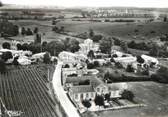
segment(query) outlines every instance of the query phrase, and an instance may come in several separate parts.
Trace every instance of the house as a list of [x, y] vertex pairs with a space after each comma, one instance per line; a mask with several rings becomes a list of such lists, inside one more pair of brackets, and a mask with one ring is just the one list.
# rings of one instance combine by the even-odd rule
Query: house
[[125, 68], [127, 68], [127, 65], [134, 64], [134, 66], [135, 66], [137, 62], [137, 58], [132, 56], [128, 57], [120, 57], [114, 58], [115, 63], [116, 62], [120, 62], [118, 63], [123, 64], [121, 65]]
[[35, 61], [40, 60], [38, 61], [43, 61], [44, 56], [46, 53], [47, 52], [43, 52], [41, 53], [33, 54], [31, 58], [31, 59]]
[[62, 68], [62, 72], [63, 84], [65, 84], [65, 83], [69, 76], [70, 77], [72, 78], [70, 79], [75, 79], [71, 77], [74, 77], [72, 76], [80, 77], [86, 74], [87, 74], [87, 69], [83, 68], [85, 69], [70, 68]]
[[85, 62], [87, 59], [87, 57], [82, 54], [77, 54], [65, 51], [64, 51], [60, 53], [59, 56], [60, 60], [62, 60], [64, 62], [70, 61], [73, 62]]
[[146, 64], [151, 65], [152, 64], [156, 67], [159, 63], [159, 62], [156, 58], [146, 55], [142, 54], [144, 55], [141, 55], [141, 56], [144, 60]]
[[86, 39], [84, 42], [84, 43], [79, 44], [80, 48], [80, 50], [79, 51], [84, 54], [87, 55], [90, 50], [97, 51], [99, 50], [99, 44], [94, 43], [93, 40], [89, 39]]
[[[96, 95], [104, 95], [108, 93], [112, 94], [111, 95], [111, 98], [116, 98], [121, 97], [121, 93], [126, 87], [123, 88], [122, 86], [115, 83], [109, 85], [103, 82], [96, 77], [95, 76], [91, 76], [89, 77], [82, 78], [77, 78], [77, 76], [74, 80], [73, 78], [71, 79], [68, 78], [66, 82], [68, 85], [66, 86], [70, 86], [68, 88], [69, 93], [68, 93], [72, 100], [76, 102], [77, 102], [81, 101], [85, 99], [89, 99], [94, 100]], [[90, 80], [90, 81], [89, 85], [79, 85], [79, 82], [84, 81], [84, 79]]]
[[17, 59], [19, 60], [17, 60], [20, 65], [30, 65], [31, 64], [31, 60], [28, 60], [30, 59], [26, 56], [22, 56]]

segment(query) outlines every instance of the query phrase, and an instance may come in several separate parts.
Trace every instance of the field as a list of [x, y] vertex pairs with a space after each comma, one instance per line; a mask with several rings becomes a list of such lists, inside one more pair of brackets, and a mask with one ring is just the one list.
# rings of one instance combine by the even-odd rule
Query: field
[[18, 111], [22, 111], [24, 113], [20, 116], [23, 117], [58, 117], [61, 111], [62, 111], [58, 102], [50, 94], [51, 90], [47, 84], [47, 79], [45, 71], [42, 72], [38, 67], [30, 67], [32, 68], [19, 69], [19, 70], [15, 68], [17, 70], [10, 70], [5, 74], [0, 74], [0, 98], [1, 96], [3, 102], [8, 110]]
[[[90, 28], [94, 30], [97, 33], [102, 34], [108, 36], [116, 36], [121, 38], [122, 39], [128, 41], [126, 40], [144, 41], [144, 40], [147, 41], [153, 40], [153, 38], [162, 34], [163, 34], [167, 33], [168, 27], [168, 23], [160, 22], [142, 23], [143, 22], [137, 23], [121, 23], [99, 22], [79, 21], [73, 21], [67, 20], [65, 21], [59, 22], [58, 25], [61, 25], [65, 26], [65, 29], [71, 32], [77, 32], [79, 33], [88, 32], [88, 31]], [[135, 30], [138, 30], [138, 32], [135, 32]], [[152, 32], [153, 30], [154, 32], [154, 33]]]
[[94, 112], [88, 112], [84, 114], [83, 113], [83, 117], [167, 117], [168, 113], [168, 85], [166, 84], [161, 84], [153, 82], [129, 82], [128, 84], [129, 90], [133, 91], [136, 97], [136, 100], [138, 100], [141, 102], [142, 102], [148, 106], [144, 107], [140, 107], [128, 109], [115, 110], [111, 111], [105, 111], [93, 113]]
[[[156, 40], [157, 37], [163, 34], [166, 34], [168, 29], [168, 23], [166, 22], [150, 22], [146, 23], [142, 21], [142, 22], [131, 23], [119, 22], [101, 22], [85, 21], [87, 20], [81, 21], [72, 21], [72, 19], [64, 19], [57, 23], [56, 27], [57, 26], [59, 27], [64, 26], [66, 31], [76, 34], [79, 34], [90, 31], [89, 30], [89, 29], [93, 29], [97, 34], [102, 34], [106, 36], [114, 36], [118, 37], [123, 40], [127, 41], [134, 40], [138, 42], [147, 41], [149, 42], [152, 41]], [[66, 38], [68, 36], [64, 35], [58, 34], [52, 32], [51, 30], [52, 28], [51, 21], [47, 21], [29, 20], [20, 20], [16, 21], [11, 21], [15, 24], [20, 26], [21, 27], [27, 27], [32, 29], [33, 31], [34, 27], [38, 27], [40, 32], [46, 34], [44, 38], [45, 39], [49, 41], [51, 40], [58, 39]], [[77, 39], [81, 41], [78, 37]]]
[[[51, 21], [45, 21], [29, 20], [20, 20], [16, 21], [10, 21], [12, 22], [20, 27], [30, 28], [33, 31], [35, 27], [38, 27], [39, 31], [42, 35], [42, 41], [46, 41], [48, 42], [56, 40], [63, 40], [68, 37], [70, 38], [74, 38], [80, 42], [83, 42], [83, 40], [79, 38], [69, 36], [61, 34], [56, 33], [52, 31], [52, 27], [54, 26], [51, 25]], [[34, 39], [34, 37], [32, 36], [24, 37], [20, 35], [19, 36], [13, 37], [12, 38], [16, 40], [24, 40], [24, 38], [27, 38], [26, 41], [29, 40], [29, 41], [33, 41]]]

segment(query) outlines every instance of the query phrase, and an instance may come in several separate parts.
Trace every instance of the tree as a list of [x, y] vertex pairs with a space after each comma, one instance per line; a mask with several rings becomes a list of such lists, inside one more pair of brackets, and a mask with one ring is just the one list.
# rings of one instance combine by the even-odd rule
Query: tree
[[100, 106], [104, 106], [104, 97], [100, 95], [96, 95], [94, 101], [96, 105]]
[[143, 63], [146, 61], [140, 56], [135, 57], [137, 58], [137, 62], [142, 64]]
[[60, 32], [64, 32], [65, 31], [65, 27], [63, 26], [60, 27]]
[[59, 33], [59, 28], [56, 26], [55, 25], [52, 29], [52, 31], [54, 31], [58, 33]]
[[0, 2], [0, 7], [4, 6], [3, 5], [1, 1]]
[[36, 44], [40, 43], [38, 44], [41, 44], [41, 35], [37, 33], [36, 32], [35, 37], [34, 43]]
[[10, 43], [6, 42], [5, 41], [2, 45], [3, 48], [6, 49], [10, 49], [11, 47]]
[[69, 43], [69, 50], [74, 53], [75, 52], [76, 52], [80, 49], [79, 42], [79, 41], [75, 39], [71, 39]]
[[117, 58], [119, 56], [117, 54], [113, 54], [112, 56], [113, 58]]
[[38, 32], [38, 27], [35, 27], [33, 33], [37, 34]]
[[26, 31], [24, 27], [22, 27], [21, 30], [21, 34], [24, 35], [26, 34]]
[[134, 67], [133, 69], [132, 65], [128, 64], [130, 65], [127, 65], [126, 71], [129, 72], [134, 72]]
[[105, 96], [105, 100], [110, 101], [110, 99], [111, 93], [106, 93]]
[[89, 100], [82, 100], [82, 103], [87, 109], [91, 107], [91, 104]]
[[95, 67], [93, 63], [88, 63], [87, 65], [87, 69], [93, 69]]
[[56, 25], [56, 21], [54, 20], [52, 20], [52, 25]]
[[149, 52], [150, 55], [153, 56], [158, 56], [159, 54], [159, 46], [155, 43], [153, 43], [151, 48]]
[[168, 73], [167, 75], [168, 71], [168, 68], [164, 67], [160, 67], [159, 70], [157, 70], [156, 74], [152, 75], [151, 78], [156, 81], [163, 83], [168, 83]]
[[87, 57], [91, 59], [95, 58], [94, 51], [92, 50], [90, 50], [87, 55]]
[[112, 38], [114, 41], [114, 45], [116, 45], [120, 46], [121, 44], [121, 40], [119, 38], [113, 37]]
[[94, 67], [99, 67], [100, 65], [98, 61], [94, 61], [93, 65], [94, 63]]
[[1, 75], [3, 73], [5, 73], [6, 69], [6, 65], [4, 61], [5, 60], [0, 59], [0, 71]]
[[128, 43], [128, 47], [131, 48], [135, 49], [136, 48], [136, 44], [135, 41], [132, 41]]
[[44, 55], [43, 61], [45, 64], [49, 64], [51, 62], [50, 55], [47, 51]]
[[115, 66], [120, 69], [124, 67], [123, 66], [121, 63], [117, 62], [116, 61]]
[[42, 43], [42, 50], [44, 53], [47, 49], [47, 42], [45, 41], [43, 42]]
[[33, 35], [33, 33], [30, 28], [27, 28], [26, 33], [26, 35], [30, 36], [28, 35]]
[[93, 29], [90, 29], [89, 32], [89, 37], [93, 38], [92, 37], [94, 36], [94, 32]]
[[19, 42], [16, 46], [17, 46], [17, 50], [22, 50], [22, 46]]
[[5, 52], [4, 52], [1, 57], [5, 62], [9, 59], [13, 58], [12, 53], [9, 51]]
[[66, 51], [69, 51], [70, 45], [70, 38], [67, 37], [64, 41], [63, 39], [64, 46]]
[[109, 54], [111, 53], [111, 49], [113, 44], [113, 40], [110, 38], [105, 38], [101, 40], [100, 40], [99, 44], [100, 44], [99, 50], [100, 49], [102, 53]]
[[163, 20], [165, 22], [167, 22], [167, 17], [165, 16]]
[[32, 44], [31, 42], [28, 46], [28, 50], [30, 50], [33, 54], [38, 53], [42, 52], [41, 51], [42, 45], [40, 43], [36, 44], [32, 42]]
[[92, 39], [94, 42], [98, 42], [104, 37], [102, 35], [94, 35], [92, 38]]
[[69, 68], [71, 67], [67, 64], [63, 67], [65, 68]]
[[14, 25], [13, 28], [14, 34], [12, 35], [17, 36], [19, 33], [19, 27], [16, 25]]
[[125, 99], [132, 101], [134, 101], [134, 99], [135, 95], [133, 94], [134, 93], [128, 90], [124, 90], [121, 95], [122, 98]]
[[115, 62], [114, 57], [111, 57], [110, 62]]
[[110, 72], [108, 70], [104, 75], [104, 79], [105, 81], [109, 79], [111, 76]]
[[121, 43], [121, 47], [123, 51], [127, 53], [128, 51], [128, 47], [126, 42], [122, 41]]
[[47, 44], [47, 51], [51, 53], [49, 54], [56, 56], [65, 49], [64, 46], [63, 42], [61, 41], [57, 41], [59, 40], [55, 41], [51, 41], [51, 42]]
[[26, 43], [25, 42], [22, 46], [22, 50], [29, 50], [29, 45]]
[[19, 62], [17, 61], [19, 57], [15, 57], [13, 61], [13, 63], [15, 66], [19, 65]]

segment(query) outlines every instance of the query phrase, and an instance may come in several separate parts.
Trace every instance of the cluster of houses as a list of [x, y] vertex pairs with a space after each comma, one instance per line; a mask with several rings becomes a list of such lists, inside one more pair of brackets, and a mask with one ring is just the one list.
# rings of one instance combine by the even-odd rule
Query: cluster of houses
[[[121, 92], [125, 89], [127, 89], [127, 84], [125, 83], [117, 83], [109, 84], [105, 83], [98, 78], [97, 78], [96, 74], [93, 73], [89, 74], [90, 70], [87, 69], [85, 65], [82, 69], [75, 66], [76, 67], [72, 66], [68, 68], [62, 68], [62, 81], [64, 88], [68, 93], [71, 99], [76, 105], [79, 108], [83, 108], [79, 106], [81, 105], [79, 104], [83, 101], [81, 100], [94, 100], [96, 95], [102, 95], [109, 94], [110, 92], [110, 97], [113, 98], [117, 98], [121, 97]], [[68, 64], [67, 61], [66, 64]], [[80, 64], [82, 63], [77, 63]], [[71, 62], [70, 63], [71, 65]]]
[[[16, 50], [4, 49], [0, 49], [0, 58], [2, 57], [3, 53], [8, 52], [10, 52], [12, 54], [12, 58], [11, 58], [4, 62], [7, 64], [12, 64], [15, 58], [17, 57], [17, 62], [21, 65], [28, 65], [38, 62], [43, 62], [44, 56], [46, 53], [47, 52], [45, 52], [34, 54], [33, 55], [31, 51]], [[54, 61], [54, 59], [58, 59], [56, 58], [58, 57], [50, 56], [51, 61]]]
[[[111, 53], [111, 57], [107, 55], [97, 51], [99, 51], [99, 46], [98, 44], [94, 44], [92, 40], [91, 39], [87, 39], [83, 42], [85, 43], [80, 44], [81, 50], [80, 48], [79, 52], [73, 53], [64, 51], [59, 54], [59, 60], [63, 61], [62, 74], [62, 85], [64, 86], [64, 90], [66, 90], [67, 91], [70, 98], [77, 107], [78, 108], [83, 108], [81, 107], [80, 107], [83, 100], [94, 100], [96, 95], [101, 95], [110, 94], [110, 98], [120, 98], [123, 91], [124, 90], [128, 88], [127, 83], [113, 83], [109, 84], [101, 80], [96, 75], [99, 71], [95, 69], [87, 69], [86, 59], [92, 62], [94, 61], [98, 61], [102, 66], [101, 61], [102, 61], [106, 63], [111, 62], [110, 60], [113, 56], [114, 61], [119, 63], [126, 69], [128, 65], [132, 65], [135, 71], [136, 72], [140, 64], [137, 60], [137, 57], [133, 56], [133, 55], [121, 52], [117, 50], [113, 50]], [[149, 55], [141, 55], [141, 57], [144, 61], [144, 63], [141, 63], [141, 66], [153, 64], [155, 66], [153, 67], [158, 67], [159, 62], [156, 58], [148, 56]], [[92, 50], [96, 56], [100, 56], [102, 57], [92, 59], [88, 58], [87, 53], [91, 50]]]

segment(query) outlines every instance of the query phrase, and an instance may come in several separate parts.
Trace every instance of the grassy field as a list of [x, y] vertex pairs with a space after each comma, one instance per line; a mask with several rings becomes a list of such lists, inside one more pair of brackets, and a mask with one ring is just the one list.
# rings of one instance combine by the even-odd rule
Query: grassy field
[[[163, 34], [167, 33], [168, 27], [168, 23], [160, 22], [142, 23], [121, 23], [99, 22], [79, 21], [73, 21], [68, 20], [60, 22], [59, 21], [58, 25], [62, 25], [65, 26], [65, 29], [71, 32], [77, 32], [79, 33], [88, 32], [88, 31], [90, 28], [94, 30], [97, 33], [103, 34], [107, 36], [115, 36], [119, 37], [124, 40], [128, 40], [145, 41], [143, 40], [148, 41], [153, 40], [153, 38], [162, 34]], [[138, 32], [135, 32], [135, 30], [138, 30]], [[156, 33], [151, 33], [153, 31]]]
[[[51, 25], [51, 21], [45, 21], [29, 20], [19, 20], [17, 21], [12, 21], [12, 22], [20, 27], [30, 28], [33, 31], [35, 27], [38, 27], [40, 33], [45, 34], [43, 35], [42, 36], [42, 41], [46, 41], [48, 42], [56, 40], [63, 40], [68, 37], [70, 38], [74, 38], [78, 40], [79, 42], [83, 42], [83, 40], [79, 38], [69, 36], [61, 34], [56, 33], [52, 31], [52, 27], [54, 26]], [[23, 39], [24, 41], [24, 37], [22, 36], [15, 36], [17, 37], [12, 37], [17, 40], [21, 40]], [[28, 40], [33, 41], [31, 40], [35, 40], [34, 39], [33, 35], [32, 38], [30, 35], [30, 39], [28, 36]]]
[[[141, 23], [143, 22], [136, 23], [112, 22], [100, 22], [82, 21], [73, 21], [70, 19], [66, 19], [59, 22], [58, 22], [56, 26], [61, 27], [59, 26], [64, 26], [66, 31], [68, 31], [76, 34], [76, 33], [80, 34], [81, 33], [88, 32], [90, 28], [91, 29], [92, 29], [97, 33], [102, 34], [106, 36], [114, 36], [119, 37], [123, 40], [127, 41], [134, 40], [139, 42], [144, 41], [154, 41], [154, 38], [161, 35], [162, 34], [166, 34], [168, 30], [168, 23], [163, 22], [159, 22]], [[20, 20], [16, 21], [11, 21], [15, 24], [20, 26], [21, 27], [31, 28], [33, 31], [34, 27], [38, 27], [40, 32], [44, 33], [47, 35], [48, 33], [48, 37], [47, 39], [51, 38], [55, 38], [58, 37], [59, 39], [59, 35], [57, 34], [51, 34], [52, 24], [51, 26], [51, 21], [46, 21], [28, 20]], [[134, 31], [137, 30], [138, 30], [138, 32]]]
[[93, 112], [88, 112], [84, 114], [83, 113], [83, 117], [167, 117], [168, 113], [168, 85], [166, 84], [161, 84], [153, 82], [129, 82], [128, 84], [129, 90], [133, 91], [135, 93], [136, 99], [137, 100], [146, 104], [148, 105], [145, 107], [140, 107], [128, 109], [115, 110], [111, 111], [104, 111], [95, 113]]

